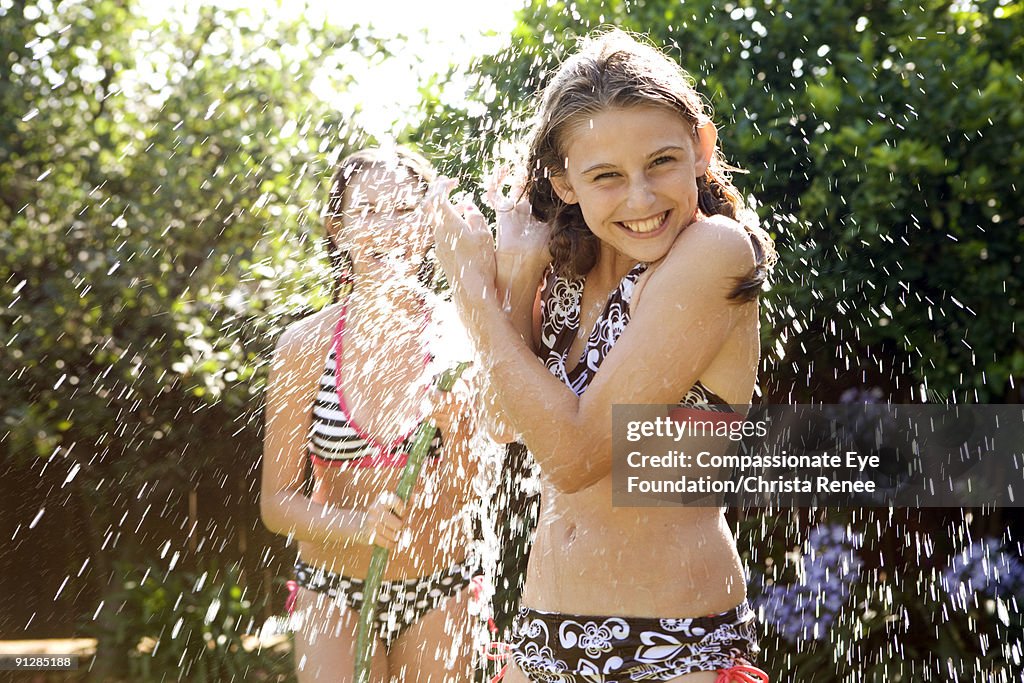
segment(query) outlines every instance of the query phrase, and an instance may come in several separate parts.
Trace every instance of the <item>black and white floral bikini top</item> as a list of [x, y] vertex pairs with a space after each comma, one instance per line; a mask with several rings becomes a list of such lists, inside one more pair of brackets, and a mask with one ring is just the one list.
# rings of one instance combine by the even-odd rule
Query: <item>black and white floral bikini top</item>
[[[549, 270], [543, 288], [541, 299], [541, 357], [546, 367], [578, 396], [586, 390], [601, 364], [628, 324], [630, 317], [630, 307], [637, 279], [649, 267], [648, 263], [639, 263], [630, 270], [611, 294], [588, 339], [578, 363], [570, 373], [567, 369], [568, 354], [580, 327], [581, 300], [585, 279], [581, 277], [572, 279], [557, 275]], [[726, 412], [732, 412], [730, 405], [698, 380], [681, 398], [679, 406]]]

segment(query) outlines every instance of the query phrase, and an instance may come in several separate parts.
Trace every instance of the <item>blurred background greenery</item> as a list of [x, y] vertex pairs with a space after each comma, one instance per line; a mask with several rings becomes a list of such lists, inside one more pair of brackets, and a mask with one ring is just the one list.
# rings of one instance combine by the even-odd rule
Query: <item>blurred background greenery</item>
[[[548, 72], [589, 29], [609, 23], [646, 33], [691, 72], [712, 105], [727, 158], [745, 171], [734, 179], [780, 247], [781, 261], [763, 300], [763, 365], [756, 401], [782, 402], [861, 400], [1021, 403], [1024, 369], [1021, 169], [1024, 165], [1024, 3], [800, 0], [529, 2], [488, 53], [417, 78], [413, 103], [380, 126], [365, 118], [357, 94], [380, 68], [421, 49], [413, 36], [296, 13], [260, 12], [203, 4], [157, 16], [132, 0], [80, 2], [0, 0], [0, 536], [0, 638], [100, 637], [94, 676], [104, 678], [283, 678], [290, 665], [281, 655], [240, 647], [280, 606], [293, 551], [261, 528], [256, 497], [261, 441], [261, 400], [269, 351], [287, 323], [324, 305], [330, 290], [319, 238], [319, 209], [334, 160], [360, 146], [393, 137], [418, 147], [470, 187], [495, 156], [507, 155]], [[751, 593], [788, 622], [765, 615], [765, 666], [780, 680], [1007, 680], [1021, 671], [1023, 582], [1015, 584], [1022, 517], [1014, 510], [847, 511], [733, 514], [752, 574]], [[837, 588], [802, 560], [828, 543], [850, 585]], [[955, 589], [956, 570], [982, 572], [967, 589]], [[826, 594], [843, 596], [835, 609], [822, 607]], [[794, 639], [793, 619], [812, 630]]]

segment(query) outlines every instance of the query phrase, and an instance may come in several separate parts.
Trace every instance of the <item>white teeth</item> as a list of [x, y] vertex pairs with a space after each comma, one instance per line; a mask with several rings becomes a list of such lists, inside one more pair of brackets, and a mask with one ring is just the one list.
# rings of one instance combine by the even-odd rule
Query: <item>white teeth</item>
[[630, 230], [639, 233], [648, 233], [658, 228], [662, 223], [666, 217], [668, 212], [667, 211], [657, 216], [640, 221], [621, 221], [622, 225], [626, 226]]

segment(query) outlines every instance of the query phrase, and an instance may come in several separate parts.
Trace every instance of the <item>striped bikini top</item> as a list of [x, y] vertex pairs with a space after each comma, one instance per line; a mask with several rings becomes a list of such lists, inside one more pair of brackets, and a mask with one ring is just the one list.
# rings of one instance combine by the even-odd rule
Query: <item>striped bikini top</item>
[[[571, 279], [557, 275], [549, 270], [544, 284], [541, 299], [541, 357], [546, 367], [579, 397], [586, 390], [601, 364], [624, 330], [630, 319], [630, 306], [637, 279], [648, 267], [648, 263], [639, 263], [630, 270], [611, 294], [588, 339], [578, 363], [571, 372], [567, 371], [568, 354], [579, 330], [581, 303], [585, 279], [581, 277]], [[698, 380], [678, 402], [683, 407], [732, 413], [731, 405], [706, 387]]]
[[[418, 424], [407, 433], [389, 442], [380, 442], [360, 428], [353, 420], [342, 389], [340, 360], [343, 356], [343, 335], [347, 309], [343, 306], [319, 384], [317, 395], [312, 407], [312, 417], [308, 443], [309, 456], [314, 463], [327, 466], [374, 467], [405, 466]], [[443, 443], [439, 430], [430, 445], [427, 461], [433, 461], [440, 457], [440, 450]], [[430, 361], [429, 353], [425, 360], [425, 364]]]

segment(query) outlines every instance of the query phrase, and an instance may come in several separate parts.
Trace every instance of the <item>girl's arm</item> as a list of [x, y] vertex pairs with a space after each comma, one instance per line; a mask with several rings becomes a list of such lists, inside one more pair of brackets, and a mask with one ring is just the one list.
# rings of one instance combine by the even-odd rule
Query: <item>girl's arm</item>
[[[513, 327], [534, 353], [539, 350], [540, 302], [543, 275], [552, 258], [547, 247], [551, 227], [533, 218], [531, 208], [519, 180], [508, 176], [508, 169], [500, 169], [488, 183], [486, 198], [496, 215], [495, 282], [499, 299]], [[515, 431], [502, 414], [495, 391], [488, 384], [480, 399], [482, 413], [487, 416], [488, 434], [498, 443], [507, 443], [516, 439]], [[482, 217], [476, 207], [468, 203], [462, 207], [471, 220], [480, 221]], [[506, 195], [505, 188], [506, 183], [510, 189]]]
[[456, 302], [481, 351], [502, 410], [523, 437], [547, 480], [564, 492], [578, 491], [605, 477], [611, 471], [611, 432], [612, 406], [616, 403], [649, 404], [673, 404], [696, 382], [718, 354], [738, 321], [750, 315], [749, 304], [737, 305], [726, 299], [737, 278], [747, 274], [755, 259], [745, 230], [732, 220], [717, 218], [692, 224], [679, 237], [644, 287], [642, 305], [634, 306], [629, 324], [602, 364], [584, 395], [578, 398], [540, 363], [501, 310], [496, 294], [493, 246], [488, 229], [477, 220], [464, 221], [445, 199], [446, 184], [438, 184], [435, 197], [438, 201], [438, 255], [453, 285]]
[[302, 492], [312, 405], [326, 358], [336, 315], [330, 313], [332, 308], [292, 325], [283, 334], [275, 350], [268, 382], [260, 507], [262, 520], [271, 531], [323, 546], [339, 546], [375, 543], [391, 549], [401, 529], [404, 504], [395, 496], [389, 496], [363, 509], [342, 508], [313, 502]]
[[[520, 176], [503, 167], [488, 182], [485, 195], [488, 204], [494, 209], [496, 217], [496, 283], [499, 296], [512, 324], [536, 353], [539, 346], [539, 335], [534, 324], [537, 320], [535, 312], [539, 304], [540, 286], [544, 272], [552, 260], [548, 246], [551, 230], [550, 226], [534, 218]], [[470, 202], [464, 206], [464, 213], [472, 220], [481, 221], [480, 213]]]
[[444, 455], [440, 467], [445, 468], [446, 476], [452, 477], [452, 481], [469, 482], [476, 474], [478, 463], [470, 447], [474, 434], [480, 426], [479, 407], [475, 404], [480, 393], [477, 384], [479, 377], [473, 366], [466, 369], [449, 390], [434, 389], [432, 418], [441, 435]]
[[[522, 255], [508, 255], [497, 251], [496, 256], [497, 271], [496, 282], [498, 292], [510, 324], [528, 346], [530, 352], [536, 355], [539, 345], [541, 281], [546, 264], [530, 266]], [[517, 439], [516, 431], [509, 423], [500, 406], [499, 397], [489, 377], [484, 380], [485, 388], [480, 394], [480, 411], [486, 416], [488, 433], [497, 443], [509, 443]]]
[[547, 263], [528, 259], [524, 254], [503, 252], [499, 249], [495, 254], [496, 264], [496, 285], [499, 297], [512, 325], [535, 353], [538, 349], [539, 342], [534, 327], [535, 317], [534, 312], [539, 302], [540, 286]]

